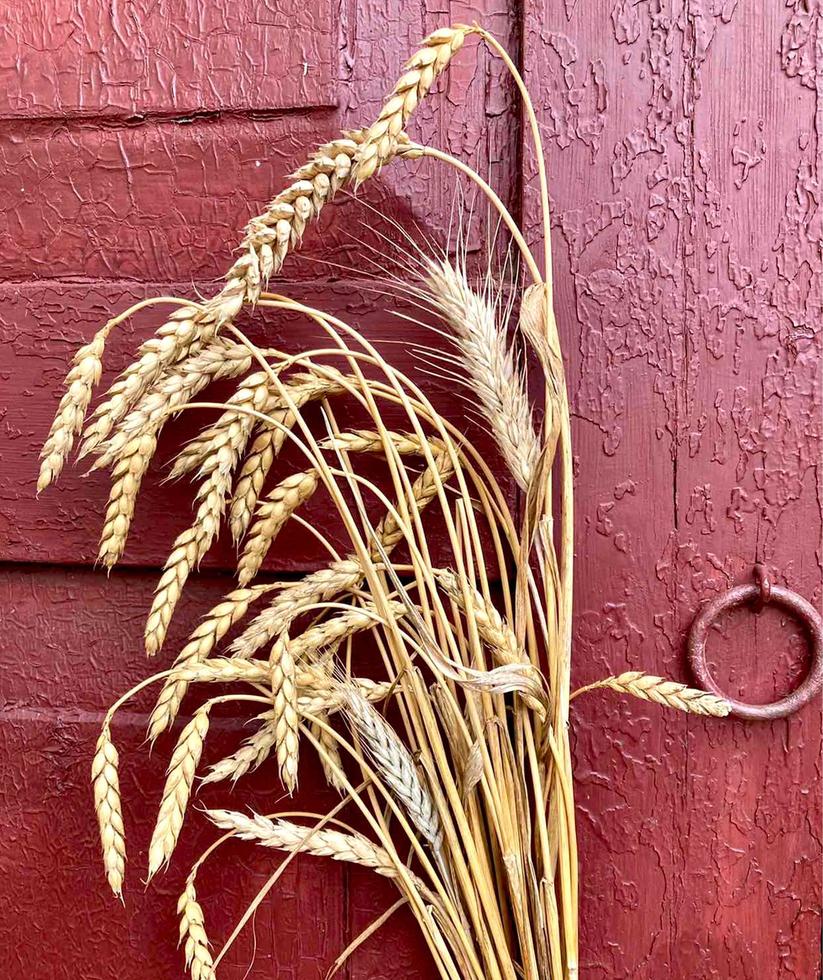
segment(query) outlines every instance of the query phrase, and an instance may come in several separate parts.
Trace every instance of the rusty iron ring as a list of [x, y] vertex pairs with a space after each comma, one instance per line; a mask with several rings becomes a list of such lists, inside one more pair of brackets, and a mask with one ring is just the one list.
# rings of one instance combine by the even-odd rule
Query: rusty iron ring
[[[731, 705], [731, 715], [750, 720], [771, 720], [785, 717], [797, 711], [823, 690], [823, 620], [817, 610], [805, 599], [795, 592], [769, 583], [761, 577], [759, 583], [737, 586], [705, 604], [691, 626], [688, 641], [688, 655], [693, 673], [703, 688], [724, 699]], [[781, 700], [763, 705], [754, 705], [729, 698], [718, 686], [711, 675], [707, 664], [706, 642], [709, 629], [722, 613], [753, 602], [760, 606], [764, 600], [779, 606], [791, 613], [806, 627], [812, 650], [812, 659], [807, 676], [797, 688]]]

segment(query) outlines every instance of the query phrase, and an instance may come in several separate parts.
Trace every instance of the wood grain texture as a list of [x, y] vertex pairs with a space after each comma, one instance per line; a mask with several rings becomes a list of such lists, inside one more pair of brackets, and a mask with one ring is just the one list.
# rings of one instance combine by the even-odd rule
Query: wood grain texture
[[[575, 671], [581, 683], [627, 668], [643, 668], [687, 681], [683, 638], [702, 601], [749, 577], [755, 559], [765, 560], [774, 578], [818, 603], [821, 599], [820, 495], [820, 220], [814, 201], [821, 173], [820, 10], [817, 4], [598, 3], [568, 4], [528, 4], [524, 57], [548, 142], [555, 208], [555, 266], [561, 326], [569, 353], [577, 462], [577, 563]], [[581, 822], [583, 975], [594, 977], [812, 977], [819, 972], [821, 717], [819, 701], [792, 719], [762, 726], [732, 721], [711, 724], [599, 695], [577, 706], [576, 769]], [[796, 682], [809, 658], [797, 626], [769, 610], [759, 617], [743, 612], [726, 624], [710, 653], [729, 692], [753, 701], [774, 699]], [[525, 214], [533, 215], [534, 170], [527, 156]]]

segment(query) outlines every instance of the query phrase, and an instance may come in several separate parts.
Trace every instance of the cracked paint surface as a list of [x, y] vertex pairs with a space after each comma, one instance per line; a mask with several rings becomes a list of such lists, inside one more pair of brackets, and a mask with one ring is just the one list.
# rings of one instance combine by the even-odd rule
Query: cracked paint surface
[[[823, 15], [817, 2], [759, 5], [727, 0], [603, 1], [585, 6], [528, 4], [524, 57], [548, 146], [553, 188], [558, 315], [569, 355], [577, 456], [576, 673], [581, 683], [626, 669], [642, 669], [688, 681], [683, 638], [701, 602], [750, 577], [754, 560], [764, 560], [773, 579], [821, 603], [821, 402], [823, 99]], [[578, 706], [576, 734], [577, 796], [581, 815], [583, 976], [596, 977], [804, 978], [818, 975], [821, 842], [821, 714], [819, 701], [791, 719], [770, 724], [706, 723], [603, 697]], [[774, 700], [798, 682], [809, 659], [805, 637], [794, 622], [769, 609], [759, 616], [744, 610], [721, 624], [709, 647], [718, 680], [732, 695], [756, 702]], [[585, 112], [571, 112], [569, 73], [590, 78], [601, 63], [603, 95], [579, 102]], [[534, 199], [534, 171], [527, 158], [527, 202]]]

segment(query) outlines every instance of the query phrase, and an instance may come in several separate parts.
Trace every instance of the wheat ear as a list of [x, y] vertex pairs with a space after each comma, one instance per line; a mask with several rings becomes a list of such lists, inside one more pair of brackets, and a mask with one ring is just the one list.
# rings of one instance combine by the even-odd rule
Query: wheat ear
[[255, 518], [238, 564], [238, 580], [241, 586], [247, 585], [257, 574], [273, 542], [292, 514], [312, 496], [318, 484], [319, 476], [315, 468], [289, 476], [274, 488], [263, 503], [259, 505]]
[[388, 878], [397, 878], [400, 873], [397, 865], [386, 850], [376, 845], [361, 834], [342, 832], [325, 828], [318, 829], [298, 825], [284, 819], [273, 820], [256, 814], [249, 816], [227, 810], [205, 810], [206, 814], [218, 828], [232, 832], [241, 839], [252, 841], [261, 845], [291, 852], [301, 852], [367, 867]]
[[[218, 322], [215, 309], [210, 306], [195, 308], [184, 306], [174, 311], [153, 337], [140, 346], [137, 358], [120, 376], [109, 389], [103, 402], [97, 407], [85, 429], [80, 453], [81, 457], [95, 451], [109, 436], [114, 428], [158, 379], [166, 369], [186, 357], [195, 354], [214, 336]], [[234, 313], [238, 312], [242, 304], [242, 295], [239, 295]]]
[[[224, 599], [210, 610], [203, 620], [195, 629], [175, 660], [173, 667], [179, 667], [198, 663], [204, 661], [233, 626], [244, 617], [250, 605], [259, 597], [272, 589], [272, 585], [261, 585], [250, 588], [239, 588], [226, 595]], [[172, 726], [188, 688], [188, 681], [170, 677], [165, 681], [149, 720], [147, 736], [152, 743], [161, 734]]]
[[540, 451], [522, 370], [518, 366], [494, 305], [471, 288], [463, 271], [456, 269], [445, 259], [438, 262], [429, 261], [425, 284], [435, 308], [451, 327], [470, 378], [504, 459], [521, 489], [528, 491]]
[[273, 702], [273, 724], [275, 731], [275, 745], [279, 771], [284, 786], [291, 794], [296, 789], [299, 753], [299, 718], [297, 700], [297, 686], [294, 660], [290, 652], [287, 633], [283, 631], [273, 646], [270, 657], [272, 698]]
[[415, 827], [428, 842], [436, 854], [442, 846], [442, 831], [439, 818], [430, 794], [422, 782], [411, 754], [394, 730], [368, 701], [353, 689], [346, 691], [345, 709], [347, 716], [368, 750], [387, 786], [406, 809]]
[[[142, 398], [134, 412], [128, 416], [97, 462], [101, 464], [114, 458], [113, 479], [101, 534], [98, 560], [109, 569], [122, 557], [128, 536], [141, 483], [156, 449], [159, 432], [172, 407], [179, 408], [215, 376], [228, 377], [245, 369], [243, 359], [235, 356], [226, 358], [221, 365], [212, 359], [209, 363], [214, 366], [214, 375], [208, 375], [198, 364], [205, 355], [195, 355], [183, 364], [192, 364], [192, 370], [184, 373], [182, 369], [168, 376], [168, 386], [162, 383]], [[244, 428], [239, 426], [231, 430], [232, 434]]]
[[[206, 477], [196, 495], [197, 508], [194, 523], [177, 538], [155, 591], [153, 602], [145, 627], [145, 644], [148, 655], [155, 655], [162, 647], [173, 613], [189, 575], [199, 564], [218, 535], [233, 471], [251, 430], [250, 416], [234, 414], [234, 420], [220, 428], [213, 451], [202, 465], [201, 472]], [[265, 385], [251, 381], [244, 385], [243, 397], [238, 397], [236, 404], [245, 403], [259, 412], [269, 396]]]
[[95, 808], [98, 819], [104, 865], [108, 882], [115, 895], [122, 900], [122, 892], [125, 870], [126, 853], [118, 770], [118, 753], [112, 741], [108, 719], [103, 726], [97, 743], [91, 771]]
[[89, 343], [80, 347], [75, 354], [64, 383], [65, 390], [40, 455], [41, 462], [37, 484], [37, 493], [41, 492], [58, 478], [74, 443], [75, 436], [81, 431], [93, 390], [99, 381], [102, 373], [102, 356], [110, 327], [109, 323], [93, 337]]
[[608, 677], [577, 690], [573, 697], [592, 690], [606, 688], [693, 714], [721, 717], [727, 716], [730, 711], [730, 704], [723, 699], [701, 690], [690, 688], [683, 684], [638, 671], [630, 671], [620, 675]]
[[346, 785], [341, 776], [343, 768], [343, 762], [337, 739], [328, 731], [327, 727], [330, 723], [329, 716], [314, 712], [316, 719], [309, 722], [309, 730], [321, 747], [320, 761], [327, 784], [343, 795], [347, 793]]
[[186, 968], [190, 970], [192, 980], [214, 980], [215, 976], [213, 960], [205, 930], [203, 911], [197, 899], [193, 876], [190, 876], [178, 902], [178, 913], [180, 917], [180, 942], [184, 944]]
[[256, 770], [268, 757], [276, 743], [276, 730], [272, 712], [266, 712], [257, 718], [262, 724], [258, 731], [249, 736], [234, 753], [211, 766], [201, 781], [202, 785], [230, 779], [235, 782], [248, 772]]
[[182, 732], [170, 761], [158, 815], [149, 848], [148, 880], [169, 862], [178, 840], [209, 725], [209, 702], [199, 708]]
[[368, 130], [357, 153], [353, 176], [356, 187], [380, 170], [395, 152], [399, 138], [408, 119], [425, 96], [438, 76], [442, 73], [455, 53], [459, 50], [468, 34], [473, 33], [474, 28], [459, 24], [435, 31], [423, 41], [420, 48], [404, 65], [404, 73], [384, 102], [378, 118]]
[[329, 600], [356, 587], [362, 578], [362, 568], [357, 560], [349, 559], [336, 562], [326, 568], [312, 572], [299, 581], [285, 585], [271, 604], [254, 618], [248, 626], [230, 645], [229, 651], [234, 657], [249, 658], [278, 635], [309, 606], [315, 603]]
[[[290, 648], [296, 661], [319, 655], [320, 651], [334, 648], [347, 638], [357, 633], [377, 626], [381, 621], [378, 617], [375, 604], [369, 603], [361, 607], [353, 607], [348, 610], [310, 627], [290, 640]], [[391, 601], [387, 605], [393, 617], [399, 619], [407, 612], [404, 603]]]
[[[385, 447], [382, 434], [373, 430], [356, 429], [340, 433], [323, 441], [320, 445], [322, 449], [362, 453], [385, 453]], [[401, 432], [388, 432], [387, 437], [394, 448], [400, 455], [410, 455], [424, 453], [424, 442], [417, 434]], [[426, 441], [431, 451], [436, 454], [445, 452], [444, 442], [433, 438]]]

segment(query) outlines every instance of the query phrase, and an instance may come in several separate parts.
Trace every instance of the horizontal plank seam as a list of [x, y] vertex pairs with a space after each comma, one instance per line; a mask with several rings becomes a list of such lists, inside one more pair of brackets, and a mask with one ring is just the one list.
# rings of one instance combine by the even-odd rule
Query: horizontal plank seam
[[136, 128], [145, 124], [157, 123], [187, 125], [196, 122], [217, 122], [228, 120], [268, 121], [308, 113], [327, 113], [339, 108], [339, 100], [328, 99], [303, 105], [277, 107], [245, 108], [238, 106], [222, 107], [218, 109], [178, 109], [125, 112], [105, 112], [26, 115], [0, 114], [0, 130], [4, 125], [16, 127], [59, 124], [68, 128], [74, 123], [80, 128], [99, 128], [103, 129]]

